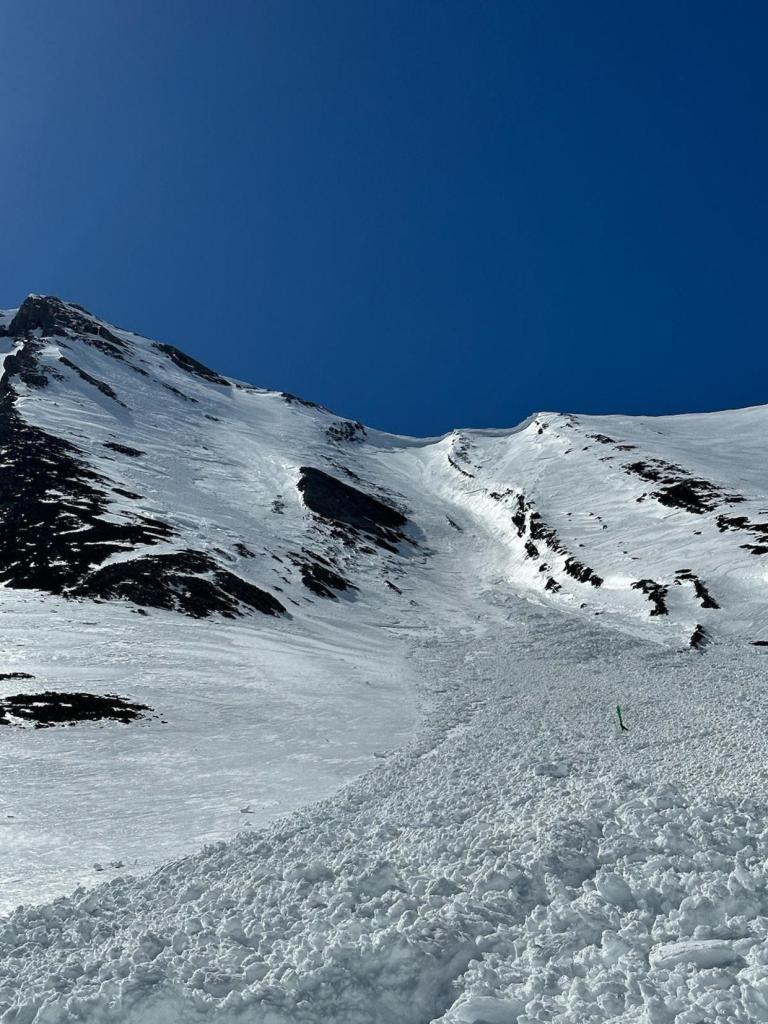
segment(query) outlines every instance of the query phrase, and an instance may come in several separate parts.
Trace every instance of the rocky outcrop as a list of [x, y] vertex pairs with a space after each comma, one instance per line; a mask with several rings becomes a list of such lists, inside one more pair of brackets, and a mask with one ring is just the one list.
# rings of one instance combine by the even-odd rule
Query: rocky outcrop
[[363, 424], [358, 421], [342, 420], [338, 420], [328, 426], [326, 430], [326, 435], [329, 441], [336, 442], [356, 442], [361, 443], [366, 439], [367, 433], [366, 429]]
[[666, 507], [682, 509], [694, 514], [700, 515], [713, 510], [723, 503], [731, 504], [744, 502], [743, 496], [726, 492], [721, 488], [707, 480], [693, 476], [681, 467], [656, 458], [626, 464], [623, 468], [628, 474], [637, 476], [646, 481], [660, 484], [658, 488], [651, 492], [651, 497]]
[[86, 342], [118, 358], [124, 358], [124, 351], [127, 347], [126, 343], [79, 305], [65, 302], [54, 296], [29, 295], [22, 303], [7, 329], [7, 334], [13, 337], [32, 337], [38, 329], [43, 336], [61, 336], [76, 335]]
[[175, 365], [186, 372], [210, 383], [231, 387], [230, 381], [197, 360], [171, 345], [157, 342], [155, 348], [170, 358]]
[[125, 513], [108, 520], [110, 481], [88, 466], [76, 446], [22, 420], [7, 392], [0, 400], [0, 581], [13, 588], [31, 588], [65, 595], [81, 583], [93, 568], [115, 553], [123, 553], [138, 545], [152, 545], [172, 537], [173, 531], [167, 524], [144, 515]]
[[[0, 582], [15, 589], [33, 589], [68, 597], [130, 600], [139, 605], [174, 610], [196, 617], [217, 613], [230, 617], [249, 609], [276, 616], [286, 610], [276, 598], [226, 569], [205, 553], [190, 551], [125, 558], [138, 548], [144, 549], [172, 539], [175, 531], [166, 523], [140, 512], [116, 510], [112, 504], [113, 493], [134, 501], [141, 496], [120, 487], [90, 466], [79, 447], [24, 420], [17, 409], [16, 380], [30, 387], [44, 387], [49, 379], [36, 358], [38, 340], [27, 336], [22, 346], [6, 358], [0, 384]], [[39, 329], [55, 334], [72, 329], [86, 317], [58, 300], [32, 298], [23, 305], [10, 325], [14, 333], [24, 336]], [[118, 401], [113, 389], [64, 360], [65, 364], [108, 397]], [[136, 459], [143, 454], [140, 450], [109, 441], [104, 446], [119, 454]], [[125, 560], [108, 563], [117, 554]], [[105, 345], [113, 342], [97, 336]]]
[[72, 596], [106, 599], [127, 599], [140, 606], [178, 611], [198, 619], [216, 613], [229, 618], [242, 614], [243, 607], [269, 615], [278, 615], [285, 612], [285, 608], [275, 597], [220, 566], [207, 554], [191, 550], [144, 556], [106, 565], [87, 575], [71, 592]]
[[668, 588], [654, 580], [650, 579], [644, 579], [633, 582], [631, 585], [632, 589], [638, 590], [644, 593], [653, 606], [650, 612], [651, 616], [667, 615], [668, 611], [666, 603]]
[[127, 724], [142, 718], [152, 709], [146, 705], [128, 701], [114, 694], [102, 695], [79, 692], [47, 691], [10, 695], [0, 698], [0, 726], [27, 725], [40, 729], [61, 725], [70, 726], [80, 722], [110, 720]]
[[366, 535], [379, 546], [394, 551], [399, 543], [405, 539], [404, 530], [408, 522], [407, 517], [397, 509], [370, 495], [318, 469], [311, 467], [301, 467], [298, 488], [307, 507], [320, 518], [334, 524], [343, 531]]
[[338, 572], [328, 559], [315, 552], [305, 550], [289, 554], [290, 562], [299, 569], [303, 585], [315, 595], [336, 600], [337, 592], [354, 591], [358, 589]]

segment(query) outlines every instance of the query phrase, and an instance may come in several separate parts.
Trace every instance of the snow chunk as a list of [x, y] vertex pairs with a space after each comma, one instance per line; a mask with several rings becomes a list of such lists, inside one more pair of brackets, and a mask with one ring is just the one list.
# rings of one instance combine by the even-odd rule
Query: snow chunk
[[501, 999], [489, 996], [475, 996], [455, 1005], [443, 1019], [445, 1023], [451, 1022], [457, 1024], [516, 1024], [518, 1017], [524, 1010], [523, 1004], [518, 1000]]
[[632, 891], [625, 881], [613, 872], [599, 872], [595, 879], [595, 883], [598, 891], [607, 902], [619, 907], [626, 907], [632, 903]]
[[734, 949], [732, 942], [724, 940], [690, 940], [667, 943], [653, 948], [649, 954], [649, 962], [654, 969], [670, 970], [680, 964], [692, 964], [701, 970], [719, 967], [726, 967], [743, 960]]

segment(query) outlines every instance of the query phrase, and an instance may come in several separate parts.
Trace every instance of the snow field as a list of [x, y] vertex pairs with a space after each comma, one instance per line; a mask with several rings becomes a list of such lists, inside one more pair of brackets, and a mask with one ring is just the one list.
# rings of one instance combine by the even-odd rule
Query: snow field
[[249, 620], [232, 623], [219, 620], [191, 621], [168, 611], [139, 616], [126, 605], [96, 605], [7, 590], [3, 595], [2, 669], [29, 672], [33, 680], [0, 679], [0, 695], [54, 689], [118, 694], [150, 705], [153, 716], [131, 725], [108, 722], [49, 729], [5, 728], [0, 735], [0, 865], [0, 912], [10, 912], [18, 903], [42, 902], [124, 872], [142, 873], [166, 859], [195, 851], [205, 842], [227, 838], [245, 827], [254, 828], [308, 802], [328, 795], [375, 763], [375, 753], [400, 744], [410, 734], [416, 715], [412, 684], [392, 651], [386, 664], [381, 630], [340, 631], [329, 622], [295, 635], [290, 623]]
[[[332, 798], [255, 832], [176, 861], [139, 880], [119, 879], [48, 905], [17, 910], [0, 931], [0, 1022], [53, 1024], [78, 1020], [177, 1024], [211, 1020], [255, 1024], [427, 1024], [431, 1021], [526, 1024], [617, 1020], [677, 1024], [765, 1020], [768, 1013], [767, 891], [768, 829], [763, 805], [747, 794], [765, 787], [765, 744], [746, 765], [734, 766], [745, 721], [721, 717], [718, 737], [713, 702], [690, 700], [700, 684], [691, 660], [629, 638], [611, 638], [604, 629], [494, 593], [486, 617], [410, 643], [428, 712], [415, 741]], [[686, 758], [678, 725], [647, 743], [659, 700], [635, 706], [629, 694], [644, 672], [641, 655], [651, 658], [673, 722], [688, 707], [688, 727], [697, 739]], [[720, 673], [731, 663], [732, 682], [764, 712], [760, 673], [723, 657]], [[611, 717], [618, 679], [624, 680], [630, 735], [618, 736]], [[700, 763], [708, 758], [710, 774], [703, 781]], [[664, 781], [670, 768], [679, 784]]]

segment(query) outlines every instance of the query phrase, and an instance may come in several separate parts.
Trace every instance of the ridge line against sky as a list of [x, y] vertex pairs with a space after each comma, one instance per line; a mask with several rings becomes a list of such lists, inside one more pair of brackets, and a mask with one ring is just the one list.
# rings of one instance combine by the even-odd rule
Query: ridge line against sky
[[[768, 403], [760, 403], [753, 405], [717, 408], [693, 412], [686, 410], [662, 412], [628, 414], [620, 409], [595, 412], [584, 409], [563, 409], [541, 408], [530, 411], [515, 423], [478, 425], [469, 423], [459, 424], [454, 428], [429, 435], [415, 435], [400, 431], [389, 431], [385, 428], [364, 422], [364, 426], [397, 436], [409, 437], [416, 440], [439, 439], [450, 435], [454, 430], [516, 432], [540, 417], [559, 416], [604, 417], [617, 417], [629, 415], [652, 418], [739, 412], [768, 407]], [[163, 339], [140, 333], [98, 314], [74, 300], [63, 299], [68, 303], [76, 306], [111, 328], [140, 337], [154, 343], [163, 343]], [[319, 405], [324, 411], [355, 421], [354, 417], [315, 401], [311, 395], [301, 395], [297, 397]], [[247, 385], [252, 385], [258, 388], [265, 386], [234, 374], [228, 374], [229, 379]], [[7, 314], [18, 310], [17, 306], [0, 307], [0, 311]], [[276, 386], [265, 390], [275, 393], [292, 393]], [[61, 299], [60, 295], [47, 297]], [[215, 366], [210, 366], [212, 370], [219, 372]]]
[[461, 426], [512, 426], [537, 409], [660, 414], [763, 404], [767, 374], [764, 238], [768, 237], [768, 146], [765, 123], [768, 71], [763, 58], [768, 8], [758, 3], [652, 3], [632, 10], [605, 3], [373, 3], [233, 0], [222, 10], [198, 0], [116, 2], [34, 0], [3, 11], [0, 98], [6, 131], [0, 181], [5, 211], [0, 266], [4, 304], [17, 305], [29, 291], [61, 295], [132, 331], [172, 343], [234, 377], [301, 395], [382, 430], [425, 437]]

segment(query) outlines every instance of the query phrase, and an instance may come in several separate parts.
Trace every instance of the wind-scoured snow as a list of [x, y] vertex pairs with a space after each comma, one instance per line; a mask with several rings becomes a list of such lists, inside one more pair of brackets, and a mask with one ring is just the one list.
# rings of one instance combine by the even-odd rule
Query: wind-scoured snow
[[[382, 434], [298, 399], [227, 380], [187, 356], [96, 320], [76, 307], [39, 300], [0, 319], [12, 360], [3, 401], [33, 431], [60, 439], [98, 497], [86, 499], [30, 446], [24, 466], [5, 454], [14, 488], [5, 515], [28, 499], [27, 475], [42, 482], [43, 502], [60, 502], [113, 549], [91, 565], [78, 545], [55, 593], [31, 589], [11, 566], [3, 600], [5, 672], [25, 671], [35, 678], [0, 680], [0, 694], [57, 690], [115, 693], [153, 709], [141, 722], [1, 729], [3, 897], [28, 904], [0, 921], [0, 1022], [34, 1024], [76, 1021], [352, 1024], [580, 1024], [601, 1021], [695, 1024], [768, 1020], [768, 855], [766, 699], [768, 544], [767, 408], [661, 419], [539, 414], [510, 430], [466, 430], [424, 441]], [[122, 589], [103, 591], [103, 569], [124, 563]], [[262, 615], [249, 587], [278, 601], [284, 613]], [[163, 525], [163, 538], [133, 528], [140, 520]], [[29, 542], [45, 550], [49, 516]], [[136, 575], [151, 556], [158, 579]], [[181, 555], [182, 574], [163, 555]]]

